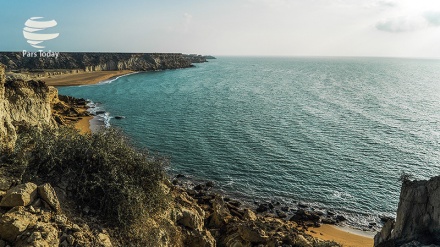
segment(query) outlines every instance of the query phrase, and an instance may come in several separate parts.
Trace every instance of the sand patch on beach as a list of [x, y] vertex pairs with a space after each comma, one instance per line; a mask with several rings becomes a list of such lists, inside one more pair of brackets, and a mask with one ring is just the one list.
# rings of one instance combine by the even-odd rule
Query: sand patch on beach
[[84, 85], [95, 84], [119, 76], [131, 73], [134, 71], [124, 70], [119, 71], [103, 71], [85, 72], [73, 74], [69, 74], [57, 75], [46, 78], [41, 78], [41, 80], [45, 81], [47, 85], [52, 86], [73, 86]]
[[355, 233], [355, 230], [349, 230], [345, 228], [338, 227], [324, 224], [317, 228], [311, 226], [307, 232], [307, 233], [314, 237], [324, 240], [329, 240], [337, 242], [341, 244], [345, 247], [366, 247], [374, 245], [373, 233], [369, 234], [365, 233], [366, 234], [360, 233]]

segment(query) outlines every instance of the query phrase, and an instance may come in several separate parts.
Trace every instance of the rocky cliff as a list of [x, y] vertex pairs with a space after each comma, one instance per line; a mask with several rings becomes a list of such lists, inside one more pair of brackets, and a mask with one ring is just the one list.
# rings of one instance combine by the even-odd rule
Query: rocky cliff
[[0, 64], [0, 149], [6, 148], [9, 149], [13, 146], [17, 137], [16, 133], [19, 127], [23, 125], [41, 127], [45, 125], [53, 127], [58, 125], [55, 120], [53, 112], [53, 105], [59, 101], [58, 96], [58, 92], [56, 88], [46, 86], [44, 82], [39, 81], [5, 80], [4, 66]]
[[169, 69], [174, 69], [191, 67], [191, 60], [178, 53], [70, 53], [66, 52], [60, 53], [57, 58], [37, 57], [28, 57], [21, 52], [2, 52], [0, 55], [0, 62], [6, 65], [8, 71], [34, 71], [57, 70], [72, 70], [95, 71], [125, 70], [140, 71], [162, 70]]
[[16, 139], [16, 134], [14, 126], [12, 125], [12, 121], [9, 112], [9, 103], [5, 96], [5, 79], [4, 66], [0, 64], [0, 150], [6, 148], [11, 148]]
[[440, 246], [440, 175], [429, 180], [415, 181], [404, 179], [402, 185], [396, 220], [389, 220], [384, 226], [381, 232], [375, 236], [375, 246], [400, 246], [406, 244], [409, 246], [415, 246], [419, 243], [426, 245], [435, 244]]

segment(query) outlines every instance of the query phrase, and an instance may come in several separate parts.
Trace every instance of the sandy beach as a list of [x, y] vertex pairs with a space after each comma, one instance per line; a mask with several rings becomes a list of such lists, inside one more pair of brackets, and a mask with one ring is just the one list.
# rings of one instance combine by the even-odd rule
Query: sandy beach
[[329, 240], [337, 242], [341, 244], [346, 247], [366, 247], [374, 245], [374, 232], [364, 232], [353, 229], [346, 227], [341, 227], [330, 225], [323, 224], [319, 227], [312, 227], [308, 229], [307, 233], [317, 238], [324, 240]]
[[90, 122], [93, 118], [93, 116], [88, 116], [90, 117], [84, 117], [78, 120], [74, 125], [75, 128], [80, 131], [81, 134], [88, 134], [92, 133], [91, 129], [91, 125]]
[[126, 70], [122, 70], [120, 71], [102, 71], [86, 72], [74, 74], [67, 74], [52, 76], [49, 78], [42, 78], [41, 80], [45, 81], [47, 85], [52, 86], [74, 86], [94, 84], [113, 78], [119, 76], [131, 73], [134, 71]]

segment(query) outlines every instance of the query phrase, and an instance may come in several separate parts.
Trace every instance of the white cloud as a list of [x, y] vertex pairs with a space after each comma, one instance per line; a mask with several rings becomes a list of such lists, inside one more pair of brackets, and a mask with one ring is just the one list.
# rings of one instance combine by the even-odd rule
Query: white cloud
[[398, 3], [396, 1], [388, 0], [381, 0], [377, 2], [377, 5], [383, 7], [394, 7], [398, 6]]
[[398, 17], [390, 18], [380, 21], [376, 24], [376, 28], [381, 31], [392, 32], [404, 32], [413, 31], [421, 29], [428, 27], [428, 23], [426, 19], [421, 16], [400, 16]]
[[376, 24], [376, 28], [381, 31], [392, 32], [407, 32], [419, 30], [431, 27], [440, 27], [440, 12], [426, 12], [418, 15], [406, 16], [402, 16], [385, 19], [380, 21]]
[[431, 25], [436, 26], [440, 26], [440, 12], [425, 12], [423, 16]]

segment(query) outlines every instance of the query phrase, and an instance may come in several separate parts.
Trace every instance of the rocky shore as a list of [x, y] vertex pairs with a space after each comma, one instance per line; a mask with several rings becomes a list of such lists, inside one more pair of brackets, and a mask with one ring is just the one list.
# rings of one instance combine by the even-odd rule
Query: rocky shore
[[[125, 160], [135, 160], [131, 164], [137, 164], [136, 157], [144, 157], [130, 149], [124, 149], [122, 140], [117, 139], [113, 151], [133, 151], [133, 155], [121, 161], [111, 153], [107, 156], [108, 148], [104, 142], [103, 154], [92, 152], [85, 161], [77, 161], [84, 155], [74, 156], [68, 165], [44, 158], [46, 149], [40, 154], [43, 158], [39, 167], [33, 167], [34, 163], [24, 162], [26, 169], [13, 166], [7, 155], [0, 154], [0, 246], [120, 246], [225, 246], [229, 247], [250, 246], [342, 246], [338, 242], [321, 240], [315, 231], [315, 237], [310, 236], [311, 228], [327, 224], [335, 224], [346, 220], [343, 216], [329, 210], [313, 208], [299, 202], [295, 208], [273, 201], [250, 205], [216, 192], [214, 182], [193, 182], [182, 174], [170, 179], [157, 175], [151, 185], [157, 187], [148, 197], [157, 196], [164, 203], [153, 205], [161, 210], [141, 209], [135, 212], [148, 218], [139, 221], [131, 220], [126, 235], [121, 234], [122, 228], [114, 222], [124, 222], [125, 215], [117, 215], [124, 208], [115, 209], [116, 205], [128, 205], [132, 202], [138, 202], [145, 197], [145, 188], [142, 183], [131, 184], [126, 182], [143, 167], [131, 166]], [[0, 149], [12, 150], [16, 144], [21, 130], [30, 127], [42, 130], [55, 130], [71, 124], [89, 115], [86, 111], [86, 100], [64, 96], [59, 96], [57, 90], [41, 81], [6, 80], [4, 67], [0, 65]], [[382, 230], [375, 238], [375, 246], [420, 246], [424, 244], [439, 244], [439, 217], [440, 201], [438, 197], [440, 177], [425, 181], [411, 181], [403, 178], [401, 197], [396, 221], [388, 218]], [[86, 136], [73, 134], [65, 139], [70, 143], [89, 143]], [[103, 196], [116, 192], [118, 200], [109, 200], [110, 205], [99, 206]], [[89, 179], [89, 187], [80, 191], [78, 177]], [[89, 161], [111, 166], [101, 166], [109, 171], [102, 176], [100, 167], [87, 166]], [[101, 185], [108, 176], [116, 176], [110, 187]], [[51, 168], [46, 173], [45, 164], [60, 165], [59, 171]], [[87, 198], [77, 191], [90, 192], [99, 197]], [[61, 160], [72, 153], [58, 146], [64, 157], [56, 157]], [[31, 148], [34, 140], [30, 140], [24, 150]], [[132, 172], [125, 177], [118, 177], [124, 171]], [[143, 245], [132, 244], [141, 238]], [[101, 144], [106, 138], [93, 140]], [[85, 198], [79, 204], [77, 198]], [[48, 141], [56, 136], [50, 135]]]
[[[336, 243], [316, 239], [305, 233], [305, 228], [294, 221], [287, 221], [274, 217], [261, 215], [248, 208], [242, 208], [239, 202], [225, 198], [217, 194], [209, 192], [211, 183], [197, 185], [198, 191], [194, 195], [192, 190], [188, 191], [180, 186], [174, 186], [165, 181], [164, 188], [173, 196], [173, 202], [168, 209], [165, 214], [153, 219], [157, 228], [159, 234], [157, 239], [151, 241], [151, 246], [297, 246], [341, 246]], [[33, 183], [28, 183], [12, 185], [20, 181], [13, 181], [0, 177], [1, 184], [0, 193], [0, 246], [128, 246], [126, 243], [111, 240], [111, 235], [116, 234], [113, 229], [104, 229], [95, 218], [99, 212], [92, 211], [86, 207], [81, 209], [69, 207], [66, 199], [66, 189], [59, 186], [53, 187], [48, 183], [38, 186]], [[171, 238], [181, 242], [172, 242], [165, 240]], [[60, 204], [59, 195], [64, 198]]]

